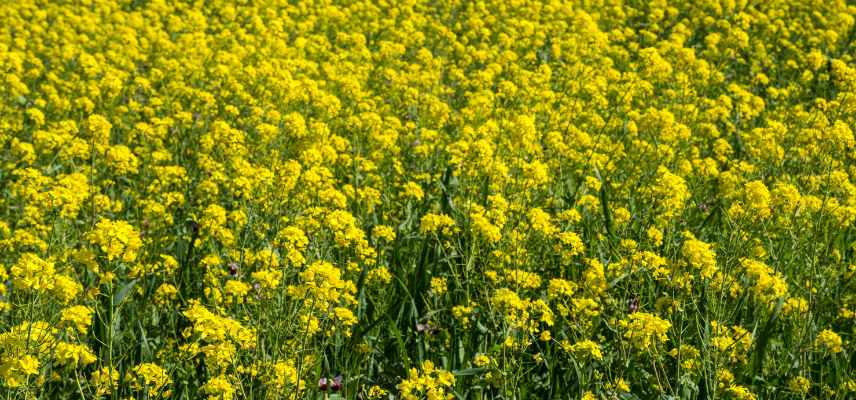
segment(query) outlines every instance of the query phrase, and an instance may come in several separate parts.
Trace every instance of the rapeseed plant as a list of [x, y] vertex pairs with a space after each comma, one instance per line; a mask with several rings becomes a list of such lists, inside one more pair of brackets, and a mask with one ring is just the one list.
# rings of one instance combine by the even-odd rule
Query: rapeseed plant
[[0, 397], [12, 399], [569, 399], [854, 398], [854, 342], [856, 330], [856, 7], [844, 0], [542, 1], [255, 1], [24, 0], [0, 3]]

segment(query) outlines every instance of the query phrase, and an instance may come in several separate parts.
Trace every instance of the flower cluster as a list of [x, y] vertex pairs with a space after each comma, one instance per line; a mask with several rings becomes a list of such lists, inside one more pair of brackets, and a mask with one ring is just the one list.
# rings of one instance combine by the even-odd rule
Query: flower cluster
[[656, 351], [658, 345], [668, 340], [667, 333], [671, 327], [670, 322], [650, 313], [641, 312], [637, 312], [629, 315], [627, 319], [620, 321], [620, 325], [625, 331], [623, 337], [629, 341], [637, 350], [644, 351]]
[[411, 368], [406, 379], [402, 380], [397, 387], [403, 400], [417, 400], [425, 398], [434, 400], [447, 399], [452, 399], [455, 397], [447, 393], [447, 389], [451, 387], [455, 382], [455, 378], [450, 372], [436, 368], [431, 361], [425, 361], [421, 366], [421, 371], [415, 368]]

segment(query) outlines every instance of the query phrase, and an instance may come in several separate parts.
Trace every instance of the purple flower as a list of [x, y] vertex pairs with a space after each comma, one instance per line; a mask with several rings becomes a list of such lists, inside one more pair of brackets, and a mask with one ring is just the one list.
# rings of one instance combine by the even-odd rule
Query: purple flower
[[628, 313], [633, 313], [639, 310], [639, 299], [637, 298], [633, 298], [628, 301]]
[[332, 391], [336, 392], [342, 389], [342, 381], [343, 379], [341, 375], [337, 375], [333, 380], [331, 387]]
[[328, 387], [328, 379], [325, 377], [321, 377], [319, 380], [318, 385], [319, 389], [323, 391], [327, 391]]

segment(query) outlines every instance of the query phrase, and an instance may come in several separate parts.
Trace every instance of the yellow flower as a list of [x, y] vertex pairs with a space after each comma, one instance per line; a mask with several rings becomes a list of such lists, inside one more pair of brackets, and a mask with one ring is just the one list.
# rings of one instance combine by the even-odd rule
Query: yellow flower
[[487, 241], [487, 243], [494, 244], [498, 242], [502, 239], [502, 235], [500, 227], [491, 223], [489, 219], [484, 214], [483, 210], [475, 211], [470, 213], [470, 218], [474, 231]]
[[718, 270], [716, 262], [716, 254], [709, 244], [699, 240], [690, 232], [684, 232], [685, 241], [682, 247], [682, 254], [686, 259], [690, 267], [698, 271], [702, 278], [711, 278]]
[[393, 228], [385, 225], [376, 225], [372, 230], [372, 236], [373, 238], [386, 240], [388, 243], [394, 240], [396, 236], [395, 232]]
[[86, 132], [89, 138], [92, 142], [94, 144], [102, 147], [108, 145], [110, 140], [112, 125], [108, 119], [100, 115], [94, 114], [88, 117], [86, 121]]
[[109, 148], [106, 153], [106, 160], [109, 167], [117, 174], [132, 174], [138, 172], [139, 161], [129, 148], [123, 145], [116, 145]]
[[729, 361], [734, 363], [741, 362], [746, 362], [748, 359], [749, 350], [752, 344], [753, 334], [744, 328], [736, 325], [730, 327], [723, 325], [716, 321], [711, 321], [711, 343], [718, 353], [724, 355]]
[[581, 237], [577, 233], [571, 232], [562, 232], [558, 233], [557, 237], [562, 246], [558, 247], [562, 253], [563, 257], [568, 258], [581, 254], [585, 251], [585, 245]]
[[626, 393], [630, 393], [630, 388], [629, 386], [623, 378], [617, 378], [612, 385], [618, 392]]
[[823, 329], [817, 336], [815, 342], [815, 346], [818, 348], [829, 352], [835, 354], [839, 353], [843, 351], [842, 347], [843, 343], [842, 338], [838, 334], [833, 331], [828, 329]]
[[473, 364], [478, 367], [484, 367], [488, 366], [491, 362], [491, 358], [486, 355], [482, 354], [479, 354], [475, 356], [473, 360]]
[[249, 284], [242, 282], [238, 280], [228, 280], [224, 285], [223, 290], [227, 297], [227, 301], [231, 302], [235, 302], [241, 304], [248, 300], [248, 294], [251, 288]]
[[811, 381], [806, 378], [802, 376], [797, 376], [792, 378], [788, 382], [788, 387], [791, 391], [800, 395], [806, 395], [809, 391], [811, 387]]
[[775, 272], [768, 266], [762, 262], [744, 258], [739, 261], [748, 274], [755, 282], [753, 289], [761, 301], [767, 302], [786, 297], [788, 293], [788, 286], [781, 274]]
[[732, 398], [736, 400], [754, 400], [758, 397], [747, 388], [740, 385], [731, 385], [726, 388], [725, 392]]
[[700, 353], [698, 349], [691, 345], [683, 344], [669, 351], [669, 355], [679, 360], [681, 368], [691, 371], [696, 370], [700, 365]]
[[150, 363], [143, 363], [134, 367], [129, 371], [127, 379], [132, 382], [131, 384], [135, 389], [140, 390], [147, 389], [147, 396], [155, 396], [165, 388], [165, 386], [171, 383], [171, 379], [165, 370], [156, 364]]
[[781, 311], [786, 315], [797, 317], [803, 316], [809, 309], [808, 301], [806, 299], [799, 297], [789, 297], [785, 302]]
[[655, 351], [658, 344], [668, 341], [667, 334], [671, 327], [671, 323], [655, 315], [643, 312], [636, 312], [631, 314], [625, 319], [620, 321], [620, 325], [625, 331], [623, 337], [629, 340], [636, 349], [643, 351]]
[[506, 283], [511, 286], [522, 289], [535, 289], [541, 286], [541, 278], [538, 274], [518, 269], [512, 269], [507, 271], [506, 269], [504, 278]]
[[256, 341], [256, 336], [254, 330], [243, 327], [239, 322], [229, 318], [218, 316], [197, 302], [191, 302], [191, 305], [183, 313], [193, 324], [192, 332], [198, 334], [201, 339], [213, 343], [229, 340], [233, 340], [239, 344], [244, 348], [251, 348], [255, 347]]
[[663, 239], [663, 232], [655, 226], [650, 226], [646, 232], [647, 237], [651, 242], [655, 246], [661, 246]]
[[35, 290], [37, 291], [50, 290], [54, 288], [55, 276], [55, 271], [53, 262], [45, 260], [32, 253], [24, 253], [19, 259], [17, 263], [11, 267], [10, 271], [13, 285], [18, 288]]
[[101, 219], [87, 236], [89, 242], [98, 246], [105, 254], [109, 261], [120, 259], [125, 262], [133, 262], [137, 257], [137, 253], [142, 245], [139, 233], [128, 223], [124, 221], [112, 221], [108, 219]]
[[400, 382], [397, 387], [403, 400], [419, 400], [426, 398], [433, 400], [452, 400], [454, 396], [446, 392], [454, 385], [455, 379], [452, 373], [441, 369], [437, 369], [431, 361], [424, 361], [421, 366], [421, 372], [415, 368], [411, 368], [409, 372], [408, 377]]
[[96, 395], [101, 396], [111, 394], [114, 388], [117, 386], [119, 378], [119, 372], [108, 367], [102, 367], [102, 368], [92, 373], [90, 380], [91, 385], [95, 387]]
[[63, 303], [67, 303], [74, 299], [83, 289], [82, 285], [76, 281], [74, 279], [64, 275], [57, 274], [54, 278], [53, 291], [54, 295]]
[[25, 355], [19, 358], [15, 357], [0, 359], [0, 378], [7, 387], [15, 388], [25, 384], [30, 376], [39, 374], [39, 370], [40, 364], [38, 359], [30, 355]]
[[386, 399], [388, 395], [387, 391], [378, 386], [373, 386], [368, 390], [367, 394], [369, 399]]
[[55, 360], [60, 364], [75, 367], [80, 367], [88, 365], [98, 360], [95, 356], [86, 346], [61, 342], [59, 342], [54, 350], [55, 354]]
[[269, 374], [265, 376], [264, 380], [268, 387], [272, 388], [282, 395], [287, 395], [295, 393], [299, 394], [305, 387], [305, 382], [301, 380], [298, 388], [298, 373], [293, 361], [280, 361], [273, 364], [269, 370]]
[[471, 318], [475, 308], [461, 305], [457, 305], [452, 307], [452, 314], [456, 321], [457, 321], [464, 327], [468, 327], [471, 321]]
[[251, 277], [260, 285], [260, 287], [265, 290], [270, 291], [276, 288], [280, 285], [282, 278], [282, 272], [274, 270], [262, 270], [251, 273]]
[[552, 236], [560, 230], [551, 223], [551, 216], [540, 208], [534, 208], [529, 211], [527, 215], [532, 229], [548, 237]]
[[590, 340], [584, 340], [576, 343], [571, 344], [566, 341], [561, 342], [561, 345], [564, 350], [572, 354], [577, 358], [581, 360], [585, 360], [590, 359], [599, 361], [603, 359], [603, 355], [599, 345], [595, 342]]
[[[389, 284], [392, 278], [392, 275], [386, 267], [378, 267], [372, 269], [368, 271], [366, 278], [368, 283], [371, 284], [381, 286]], [[432, 281], [433, 284], [433, 278]]]
[[603, 264], [599, 261], [595, 259], [587, 259], [586, 261], [589, 266], [582, 275], [585, 283], [585, 288], [591, 292], [595, 297], [601, 295], [607, 291], [607, 283]]
[[35, 352], [43, 355], [49, 353], [51, 348], [58, 342], [56, 337], [58, 330], [46, 322], [42, 321], [37, 321], [33, 322], [24, 322], [11, 328], [8, 332], [0, 334], [0, 348], [2, 348], [8, 353], [14, 353]]
[[443, 277], [433, 277], [430, 282], [431, 290], [436, 296], [441, 296], [446, 293], [448, 289], [448, 285], [446, 279]]
[[451, 234], [455, 226], [454, 220], [447, 215], [430, 213], [425, 215], [421, 218], [420, 229], [423, 233], [436, 233]]
[[165, 283], [159, 286], [156, 290], [154, 296], [156, 304], [162, 305], [166, 305], [171, 303], [176, 297], [178, 293], [178, 289], [171, 284]]
[[765, 219], [771, 215], [770, 206], [771, 195], [764, 183], [757, 180], [747, 183], [744, 189], [746, 205], [754, 218]]
[[78, 305], [77, 306], [73, 306], [63, 309], [61, 313], [61, 322], [72, 325], [81, 334], [85, 334], [92, 322], [92, 318], [94, 311], [92, 308], [86, 306]]
[[230, 400], [234, 398], [236, 390], [227, 377], [220, 375], [221, 376], [214, 377], [210, 379], [200, 388], [203, 393], [207, 395], [209, 400]]
[[652, 189], [653, 195], [660, 208], [662, 217], [666, 219], [670, 219], [680, 214], [691, 195], [687, 187], [686, 181], [681, 177], [670, 172], [667, 168], [660, 166], [657, 170], [657, 180]]
[[412, 182], [407, 182], [404, 186], [404, 193], [406, 197], [412, 198], [418, 201], [423, 199], [424, 195], [422, 188], [418, 183]]

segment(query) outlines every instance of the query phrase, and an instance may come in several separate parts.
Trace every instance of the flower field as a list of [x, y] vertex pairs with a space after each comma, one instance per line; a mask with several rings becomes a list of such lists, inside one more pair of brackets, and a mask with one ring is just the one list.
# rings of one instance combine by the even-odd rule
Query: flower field
[[0, 399], [325, 399], [518, 399], [856, 399], [856, 4], [843, 0], [507, 0], [297, 1], [275, 0], [19, 0], [0, 3]]

